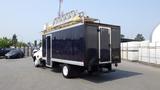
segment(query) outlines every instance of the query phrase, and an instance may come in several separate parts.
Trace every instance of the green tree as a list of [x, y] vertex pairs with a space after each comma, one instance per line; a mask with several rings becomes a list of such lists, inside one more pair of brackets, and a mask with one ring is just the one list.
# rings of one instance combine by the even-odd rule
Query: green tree
[[6, 38], [8, 37], [2, 37], [4, 38], [0, 38], [0, 47], [3, 48], [9, 48], [12, 44], [12, 43], [11, 39]]
[[15, 33], [12, 38], [12, 43], [15, 48], [17, 47], [17, 41], [18, 43], [17, 36]]
[[144, 41], [145, 39], [143, 35], [141, 34], [137, 34], [135, 38], [136, 41]]
[[24, 47], [26, 46], [26, 43], [22, 42], [17, 42], [17, 47], [21, 47], [19, 48]]

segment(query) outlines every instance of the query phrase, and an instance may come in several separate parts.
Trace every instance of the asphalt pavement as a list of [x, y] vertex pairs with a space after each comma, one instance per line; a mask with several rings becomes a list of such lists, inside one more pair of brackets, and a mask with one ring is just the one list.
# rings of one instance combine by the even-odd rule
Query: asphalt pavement
[[16, 59], [0, 59], [0, 90], [160, 90], [160, 68], [145, 65], [133, 62], [123, 61], [122, 62], [117, 68], [114, 67], [115, 72], [107, 73], [97, 74], [90, 76], [86, 74], [83, 74], [79, 76], [81, 77], [70, 79], [65, 79], [60, 72], [54, 72], [52, 69], [48, 68], [35, 68], [32, 61], [32, 58], [28, 57], [30, 58]]

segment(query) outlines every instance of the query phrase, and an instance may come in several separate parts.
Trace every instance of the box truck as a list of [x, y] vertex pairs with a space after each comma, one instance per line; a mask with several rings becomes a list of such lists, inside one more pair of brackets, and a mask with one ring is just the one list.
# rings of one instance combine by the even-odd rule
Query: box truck
[[[76, 72], [76, 74], [81, 72], [86, 71], [89, 73], [92, 73], [103, 69], [104, 68], [108, 69], [110, 72], [112, 69], [112, 64], [119, 65], [117, 64], [121, 62], [120, 47], [120, 26], [115, 25], [105, 24], [98, 22], [97, 23], [97, 19], [89, 18], [88, 16], [84, 16], [82, 13], [78, 13], [74, 11], [70, 12], [72, 13], [68, 13], [64, 16], [56, 18], [52, 25], [46, 25], [43, 32], [42, 39], [42, 57], [41, 61], [43, 61], [45, 66], [55, 68], [61, 66], [62, 70], [62, 73], [65, 78], [70, 78], [74, 76]], [[68, 20], [63, 20], [66, 19]]]

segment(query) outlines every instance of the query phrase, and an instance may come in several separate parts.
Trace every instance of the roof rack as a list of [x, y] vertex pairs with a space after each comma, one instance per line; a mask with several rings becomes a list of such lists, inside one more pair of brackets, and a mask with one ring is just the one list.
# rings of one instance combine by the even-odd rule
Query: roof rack
[[94, 22], [98, 20], [99, 19], [90, 18], [89, 16], [85, 16], [84, 13], [85, 12], [79, 12], [75, 10], [72, 11], [67, 13], [59, 17], [56, 17], [51, 24], [48, 24], [48, 23], [44, 25], [44, 31], [42, 31], [43, 33], [44, 34], [51, 31], [67, 27], [73, 25], [80, 23], [90, 22]]

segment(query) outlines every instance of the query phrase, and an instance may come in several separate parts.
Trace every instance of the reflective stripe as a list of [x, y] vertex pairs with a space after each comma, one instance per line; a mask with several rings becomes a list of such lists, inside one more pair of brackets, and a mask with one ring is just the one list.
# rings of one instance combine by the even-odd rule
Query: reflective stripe
[[51, 61], [55, 61], [56, 62], [69, 64], [81, 66], [84, 66], [84, 63], [79, 61], [74, 61], [61, 59], [52, 58]]
[[99, 62], [99, 64], [104, 64], [111, 63], [111, 61], [108, 61], [104, 62]]

